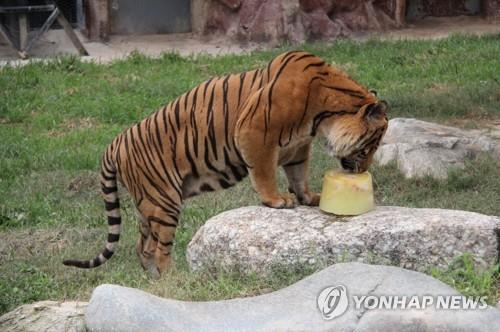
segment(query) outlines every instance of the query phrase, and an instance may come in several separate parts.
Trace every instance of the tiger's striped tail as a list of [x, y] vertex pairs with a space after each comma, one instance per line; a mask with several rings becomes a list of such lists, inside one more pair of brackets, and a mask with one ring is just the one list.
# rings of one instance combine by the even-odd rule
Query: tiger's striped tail
[[67, 260], [63, 261], [63, 264], [69, 266], [74, 266], [80, 268], [92, 268], [100, 266], [112, 257], [119, 240], [121, 229], [121, 220], [120, 209], [117, 185], [116, 169], [110, 158], [112, 147], [109, 147], [103, 157], [100, 176], [101, 180], [101, 189], [104, 200], [106, 213], [108, 222], [108, 231], [107, 242], [102, 252], [91, 260]]

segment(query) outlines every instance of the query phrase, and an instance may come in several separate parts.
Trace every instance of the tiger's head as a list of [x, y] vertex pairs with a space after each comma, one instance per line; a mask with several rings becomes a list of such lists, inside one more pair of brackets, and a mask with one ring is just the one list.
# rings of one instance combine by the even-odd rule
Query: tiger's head
[[327, 152], [340, 160], [342, 168], [350, 172], [359, 173], [366, 171], [372, 162], [373, 156], [379, 145], [387, 129], [388, 124], [387, 113], [389, 108], [386, 101], [378, 99], [374, 91], [370, 91], [353, 80], [340, 70], [328, 66], [327, 74], [316, 83], [314, 96], [317, 112], [313, 122], [313, 130], [326, 138]]

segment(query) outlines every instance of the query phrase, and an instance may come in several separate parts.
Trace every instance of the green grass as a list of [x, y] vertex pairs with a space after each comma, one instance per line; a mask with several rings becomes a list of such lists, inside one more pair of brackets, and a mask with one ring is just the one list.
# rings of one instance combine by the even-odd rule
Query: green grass
[[[313, 272], [313, 268], [280, 269], [266, 277], [258, 275], [243, 276], [233, 272], [211, 274], [189, 272], [184, 252], [190, 239], [206, 219], [228, 209], [260, 203], [248, 180], [229, 190], [192, 199], [185, 205], [175, 243], [173, 269], [159, 281], [150, 280], [139, 266], [134, 251], [137, 228], [131, 200], [123, 192], [124, 233], [117, 253], [109, 263], [100, 268], [87, 271], [67, 268], [60, 263], [64, 257], [91, 257], [101, 249], [106, 235], [104, 214], [96, 173], [103, 150], [116, 134], [191, 87], [212, 76], [241, 71], [261, 66], [285, 48], [243, 55], [182, 57], [175, 54], [165, 54], [156, 60], [134, 52], [129, 58], [106, 65], [84, 63], [73, 57], [63, 57], [48, 63], [36, 63], [17, 68], [0, 67], [0, 314], [20, 304], [46, 299], [88, 299], [92, 289], [102, 283], [114, 283], [144, 289], [159, 295], [181, 299], [210, 300], [265, 293], [292, 283]], [[480, 126], [487, 121], [500, 119], [500, 35], [482, 37], [454, 37], [438, 41], [359, 42], [347, 41], [309, 45], [303, 47], [342, 67], [361, 82], [378, 91], [392, 105], [390, 117], [405, 116], [444, 122], [459, 122], [468, 127]], [[500, 164], [486, 155], [467, 163], [465, 169], [452, 171], [447, 182], [428, 178], [407, 180], [393, 166], [372, 168], [376, 187], [377, 204], [460, 209], [500, 216]], [[432, 270], [432, 274], [467, 294], [486, 294], [492, 303], [500, 298], [499, 273], [476, 271], [465, 258], [442, 271]], [[318, 141], [314, 146], [310, 185], [319, 192], [323, 172], [336, 164], [323, 151], [322, 142]], [[284, 189], [283, 175], [279, 178]]]
[[461, 291], [461, 293], [467, 296], [476, 297], [486, 296], [493, 304], [497, 304], [492, 299], [500, 299], [500, 264], [498, 264], [485, 271], [478, 271], [474, 268], [473, 259], [467, 254], [457, 258], [447, 269], [443, 270], [432, 268], [429, 274], [436, 278]]

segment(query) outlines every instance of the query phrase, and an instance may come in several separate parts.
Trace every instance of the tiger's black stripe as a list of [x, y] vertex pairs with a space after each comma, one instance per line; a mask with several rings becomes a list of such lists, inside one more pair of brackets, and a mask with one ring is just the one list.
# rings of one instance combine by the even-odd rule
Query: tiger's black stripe
[[282, 64], [274, 77], [269, 89], [268, 96], [268, 102], [266, 115], [264, 123], [264, 129], [265, 127], [264, 136], [264, 143], [266, 140], [266, 138], [268, 130], [269, 122], [271, 121], [272, 99], [272, 98], [274, 87], [280, 76], [287, 65], [293, 58], [294, 54], [293, 53], [291, 54], [287, 54], [284, 59]]
[[106, 211], [109, 211], [120, 208], [120, 204], [119, 201], [117, 201], [111, 202], [105, 201], [105, 207]]
[[308, 69], [312, 67], [320, 67], [325, 65], [325, 62], [323, 61], [315, 63], [311, 63], [305, 66], [303, 70], [304, 72]]
[[108, 236], [107, 241], [110, 242], [118, 242], [120, 237], [120, 234], [116, 234], [108, 233]]
[[282, 165], [285, 167], [290, 167], [299, 165], [304, 163], [308, 160], [306, 159], [301, 159], [301, 160], [289, 162], [289, 163]]
[[116, 192], [117, 192], [118, 188], [116, 186], [112, 187], [107, 187], [104, 185], [102, 185], [102, 192], [105, 194], [110, 194]]

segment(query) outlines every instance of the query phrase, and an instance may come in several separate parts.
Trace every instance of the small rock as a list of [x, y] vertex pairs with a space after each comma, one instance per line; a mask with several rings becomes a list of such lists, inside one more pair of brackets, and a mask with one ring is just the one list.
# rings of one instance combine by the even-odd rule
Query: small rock
[[267, 273], [277, 266], [292, 266], [308, 264], [311, 262], [327, 264], [350, 261], [393, 265], [424, 272], [429, 266], [446, 268], [457, 256], [470, 253], [478, 267], [491, 267], [497, 262], [498, 248], [497, 233], [500, 229], [500, 218], [471, 212], [439, 209], [427, 209], [396, 207], [377, 207], [374, 211], [355, 217], [336, 217], [322, 212], [317, 208], [300, 206], [294, 209], [273, 209], [261, 206], [250, 206], [224, 212], [208, 220], [198, 231], [188, 245], [187, 260], [193, 270], [208, 268], [213, 271], [219, 269], [238, 270], [244, 273], [256, 272]]
[[[354, 296], [371, 296], [378, 297], [383, 295], [414, 296], [432, 296], [437, 303], [436, 295], [447, 296], [457, 296], [458, 292], [438, 280], [420, 273], [394, 267], [360, 264], [362, 263], [345, 263], [331, 266], [304, 279], [291, 286], [268, 294], [252, 297], [210, 302], [189, 302], [163, 299], [135, 289], [112, 285], [101, 285], [94, 290], [85, 317], [87, 328], [91, 331], [174, 331], [205, 332], [238, 331], [242, 332], [279, 331], [320, 331], [417, 331], [421, 332], [442, 331], [475, 331], [480, 332], [497, 331], [500, 326], [500, 311], [490, 306], [482, 309], [468, 310], [456, 309], [452, 310], [438, 309], [431, 304], [424, 309], [368, 309], [364, 306], [356, 308]], [[343, 306], [339, 306], [339, 316], [326, 321], [319, 309], [318, 296], [326, 287], [345, 286], [346, 292], [341, 293]]]
[[37, 303], [23, 305], [8, 313], [0, 317], [0, 330], [5, 332], [10, 331], [37, 332], [41, 331], [54, 332], [80, 332], [85, 330], [84, 316], [87, 302], [68, 302], [42, 301]]
[[494, 158], [500, 159], [500, 141], [484, 131], [474, 130], [464, 130], [414, 119], [402, 118], [396, 118], [389, 121], [389, 127], [380, 147], [375, 154], [375, 162], [382, 166], [395, 161], [400, 170], [407, 178], [420, 177], [428, 175], [438, 179], [447, 179], [448, 170], [454, 167], [463, 168], [465, 160], [473, 158], [481, 152], [491, 153]]

